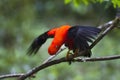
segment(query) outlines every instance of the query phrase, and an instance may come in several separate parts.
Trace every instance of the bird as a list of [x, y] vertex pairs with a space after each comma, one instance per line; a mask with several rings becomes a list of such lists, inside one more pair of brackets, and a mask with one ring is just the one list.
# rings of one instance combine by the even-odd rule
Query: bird
[[[68, 49], [67, 55], [65, 56], [69, 56], [70, 52], [71, 51], [72, 51], [74, 56], [77, 56], [75, 55], [79, 54], [80, 51], [88, 50], [89, 48], [89, 43], [92, 43], [95, 39], [97, 35], [101, 32], [101, 29], [91, 26], [87, 26], [75, 25], [74, 26], [68, 25], [62, 25], [59, 27], [53, 28], [43, 33], [36, 38], [34, 39], [32, 43], [28, 49], [28, 50], [27, 54], [29, 55], [36, 54], [41, 47], [47, 40], [47, 39], [52, 38], [54, 39], [52, 41], [48, 48], [48, 51], [49, 55], [55, 55], [61, 47], [63, 45], [65, 45]], [[92, 52], [91, 53], [91, 49], [89, 52], [81, 54], [81, 56], [88, 57], [90, 57]]]

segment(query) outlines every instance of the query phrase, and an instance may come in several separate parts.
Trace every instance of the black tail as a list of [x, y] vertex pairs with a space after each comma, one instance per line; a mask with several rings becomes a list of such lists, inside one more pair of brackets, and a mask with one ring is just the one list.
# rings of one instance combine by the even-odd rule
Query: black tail
[[27, 55], [28, 54], [29, 55], [36, 54], [37, 53], [39, 49], [42, 45], [43, 44], [46, 42], [47, 38], [49, 38], [49, 36], [47, 34], [48, 31], [42, 34], [34, 40], [28, 49]]

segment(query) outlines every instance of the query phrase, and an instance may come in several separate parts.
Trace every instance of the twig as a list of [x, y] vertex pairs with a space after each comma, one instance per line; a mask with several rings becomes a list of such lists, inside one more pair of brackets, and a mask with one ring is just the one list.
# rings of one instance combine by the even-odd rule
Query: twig
[[99, 29], [104, 30], [110, 26], [113, 22], [114, 21], [110, 21], [102, 25], [98, 26], [98, 28], [101, 28]]
[[44, 64], [50, 61], [54, 58], [61, 52], [67, 48], [64, 46], [62, 46], [58, 52], [54, 55], [47, 58], [42, 64]]
[[113, 22], [109, 22], [113, 24], [109, 25], [109, 27], [104, 30], [98, 37], [90, 46], [90, 49], [92, 49], [103, 37], [113, 29], [116, 27], [117, 27], [117, 26], [119, 22], [119, 17], [116, 17], [114, 21]]
[[85, 61], [81, 58], [82, 59], [77, 59], [73, 61], [83, 62], [91, 62], [95, 61], [93, 62], [98, 61], [102, 61], [111, 60], [120, 59], [120, 55], [113, 55], [115, 56], [110, 56], [102, 57], [90, 58], [85, 58]]
[[0, 76], [0, 80], [6, 78], [13, 78], [16, 77], [14, 78], [21, 76], [25, 74], [8, 74], [6, 75], [2, 75]]

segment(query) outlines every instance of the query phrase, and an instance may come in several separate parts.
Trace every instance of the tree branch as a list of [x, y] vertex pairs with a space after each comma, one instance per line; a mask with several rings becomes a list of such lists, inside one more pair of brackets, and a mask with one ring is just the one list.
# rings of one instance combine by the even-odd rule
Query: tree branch
[[0, 76], [0, 80], [6, 78], [11, 78], [18, 77], [23, 75], [25, 74], [8, 74], [6, 75], [2, 75]]
[[[4, 75], [0, 76], [0, 79], [12, 77], [18, 77], [18, 80], [24, 80], [28, 77], [30, 77], [34, 74], [41, 70], [46, 68], [50, 66], [52, 66], [56, 64], [58, 64], [63, 62], [67, 62], [69, 61], [65, 58], [67, 57], [62, 57], [64, 58], [57, 59], [52, 61], [46, 62], [32, 69], [26, 73], [24, 74], [16, 74]], [[99, 28], [103, 30], [103, 31], [94, 42], [90, 45], [90, 49], [92, 49], [105, 35], [109, 32], [116, 27], [117, 27], [117, 26], [119, 22], [119, 18], [117, 17], [116, 16], [115, 20], [111, 21], [107, 23], [102, 26], [99, 26]], [[77, 62], [87, 62], [100, 61], [111, 60], [116, 59], [120, 59], [120, 55], [112, 56], [101, 57], [91, 58], [77, 58], [75, 59], [74, 57], [74, 60], [72, 54], [71, 57], [70, 55], [71, 59], [70, 61]], [[85, 53], [85, 51], [83, 51], [80, 53]], [[77, 57], [81, 55], [77, 55], [76, 57]], [[51, 57], [50, 61], [52, 59]], [[53, 57], [54, 59], [54, 56]]]
[[[25, 74], [19, 77], [18, 80], [23, 80], [35, 73], [36, 73], [41, 70], [50, 66], [61, 63], [62, 62], [68, 62], [68, 59], [67, 61], [65, 57], [63, 58], [51, 61], [48, 62], [39, 66], [34, 68]], [[98, 36], [98, 38], [90, 45], [90, 49], [92, 49], [104, 36], [118, 25], [119, 21], [119, 17], [116, 17], [115, 20], [112, 21], [111, 25], [108, 26], [103, 32], [103, 34], [102, 32], [100, 36]], [[76, 59], [78, 60], [73, 59], [73, 57], [71, 54], [70, 58], [71, 56], [72, 58], [70, 61], [74, 61], [73, 62], [77, 61], [81, 62], [88, 61], [98, 61], [107, 60], [116, 59], [120, 58], [120, 56], [107, 57], [99, 58], [90, 58], [84, 59], [86, 58], [82, 59], [84, 58], [80, 59]], [[82, 53], [83, 52], [84, 54], [85, 51], [80, 52]], [[76, 57], [80, 56], [81, 55], [77, 55]], [[103, 28], [104, 27], [100, 28], [103, 29]]]
[[[27, 78], [28, 77], [29, 77], [34, 74], [41, 70], [42, 70], [50, 66], [51, 66], [62, 63], [63, 62], [68, 62], [68, 59], [67, 61], [66, 57], [58, 59], [57, 59], [46, 63], [36, 67], [31, 70], [25, 74], [21, 76], [20, 76], [18, 80], [23, 80]], [[91, 62], [95, 61], [93, 62], [98, 61], [103, 61], [116, 59], [120, 59], [120, 55], [115, 55], [117, 56], [111, 56], [103, 57], [89, 58], [85, 58], [73, 59], [70, 61], [77, 62]]]
[[[113, 29], [118, 26], [117, 25], [118, 25], [120, 20], [119, 17], [117, 17], [111, 22], [111, 25], [110, 25], [107, 27], [107, 25], [105, 24], [106, 26], [104, 26], [104, 28], [107, 27], [107, 28], [98, 36], [98, 38], [90, 45], [90, 49], [92, 49], [103, 37]], [[103, 28], [103, 27], [102, 27]]]
[[[67, 61], [65, 57], [63, 58], [57, 59], [49, 62], [36, 67], [29, 71], [25, 74], [12, 74], [4, 75], [0, 76], [0, 79], [9, 78], [19, 77], [19, 79], [17, 80], [25, 80], [25, 78], [30, 77], [34, 74], [41, 70], [42, 70], [50, 66], [51, 66], [62, 63], [63, 62], [68, 62], [68, 59]], [[91, 62], [102, 61], [106, 61], [111, 60], [120, 59], [120, 55], [115, 55], [113, 56], [100, 57], [90, 58], [79, 58], [71, 60], [74, 62]]]

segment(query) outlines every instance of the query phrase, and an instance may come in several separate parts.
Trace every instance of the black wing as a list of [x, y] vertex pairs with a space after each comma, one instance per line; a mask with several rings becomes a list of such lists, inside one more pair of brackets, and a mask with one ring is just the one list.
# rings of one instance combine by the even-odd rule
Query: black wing
[[73, 43], [74, 49], [78, 49], [83, 50], [89, 49], [89, 45], [88, 42], [92, 43], [95, 38], [95, 36], [97, 36], [100, 32], [101, 30], [97, 28], [89, 26], [73, 26], [73, 27], [69, 29], [68, 34], [68, 39], [73, 39], [73, 41], [74, 45]]
[[36, 54], [41, 46], [43, 45], [41, 44], [44, 44], [48, 38], [53, 38], [53, 36], [48, 36], [47, 32], [49, 31], [46, 32], [44, 33], [39, 36], [35, 39], [34, 40], [28, 49], [27, 55], [28, 54], [29, 55]]

